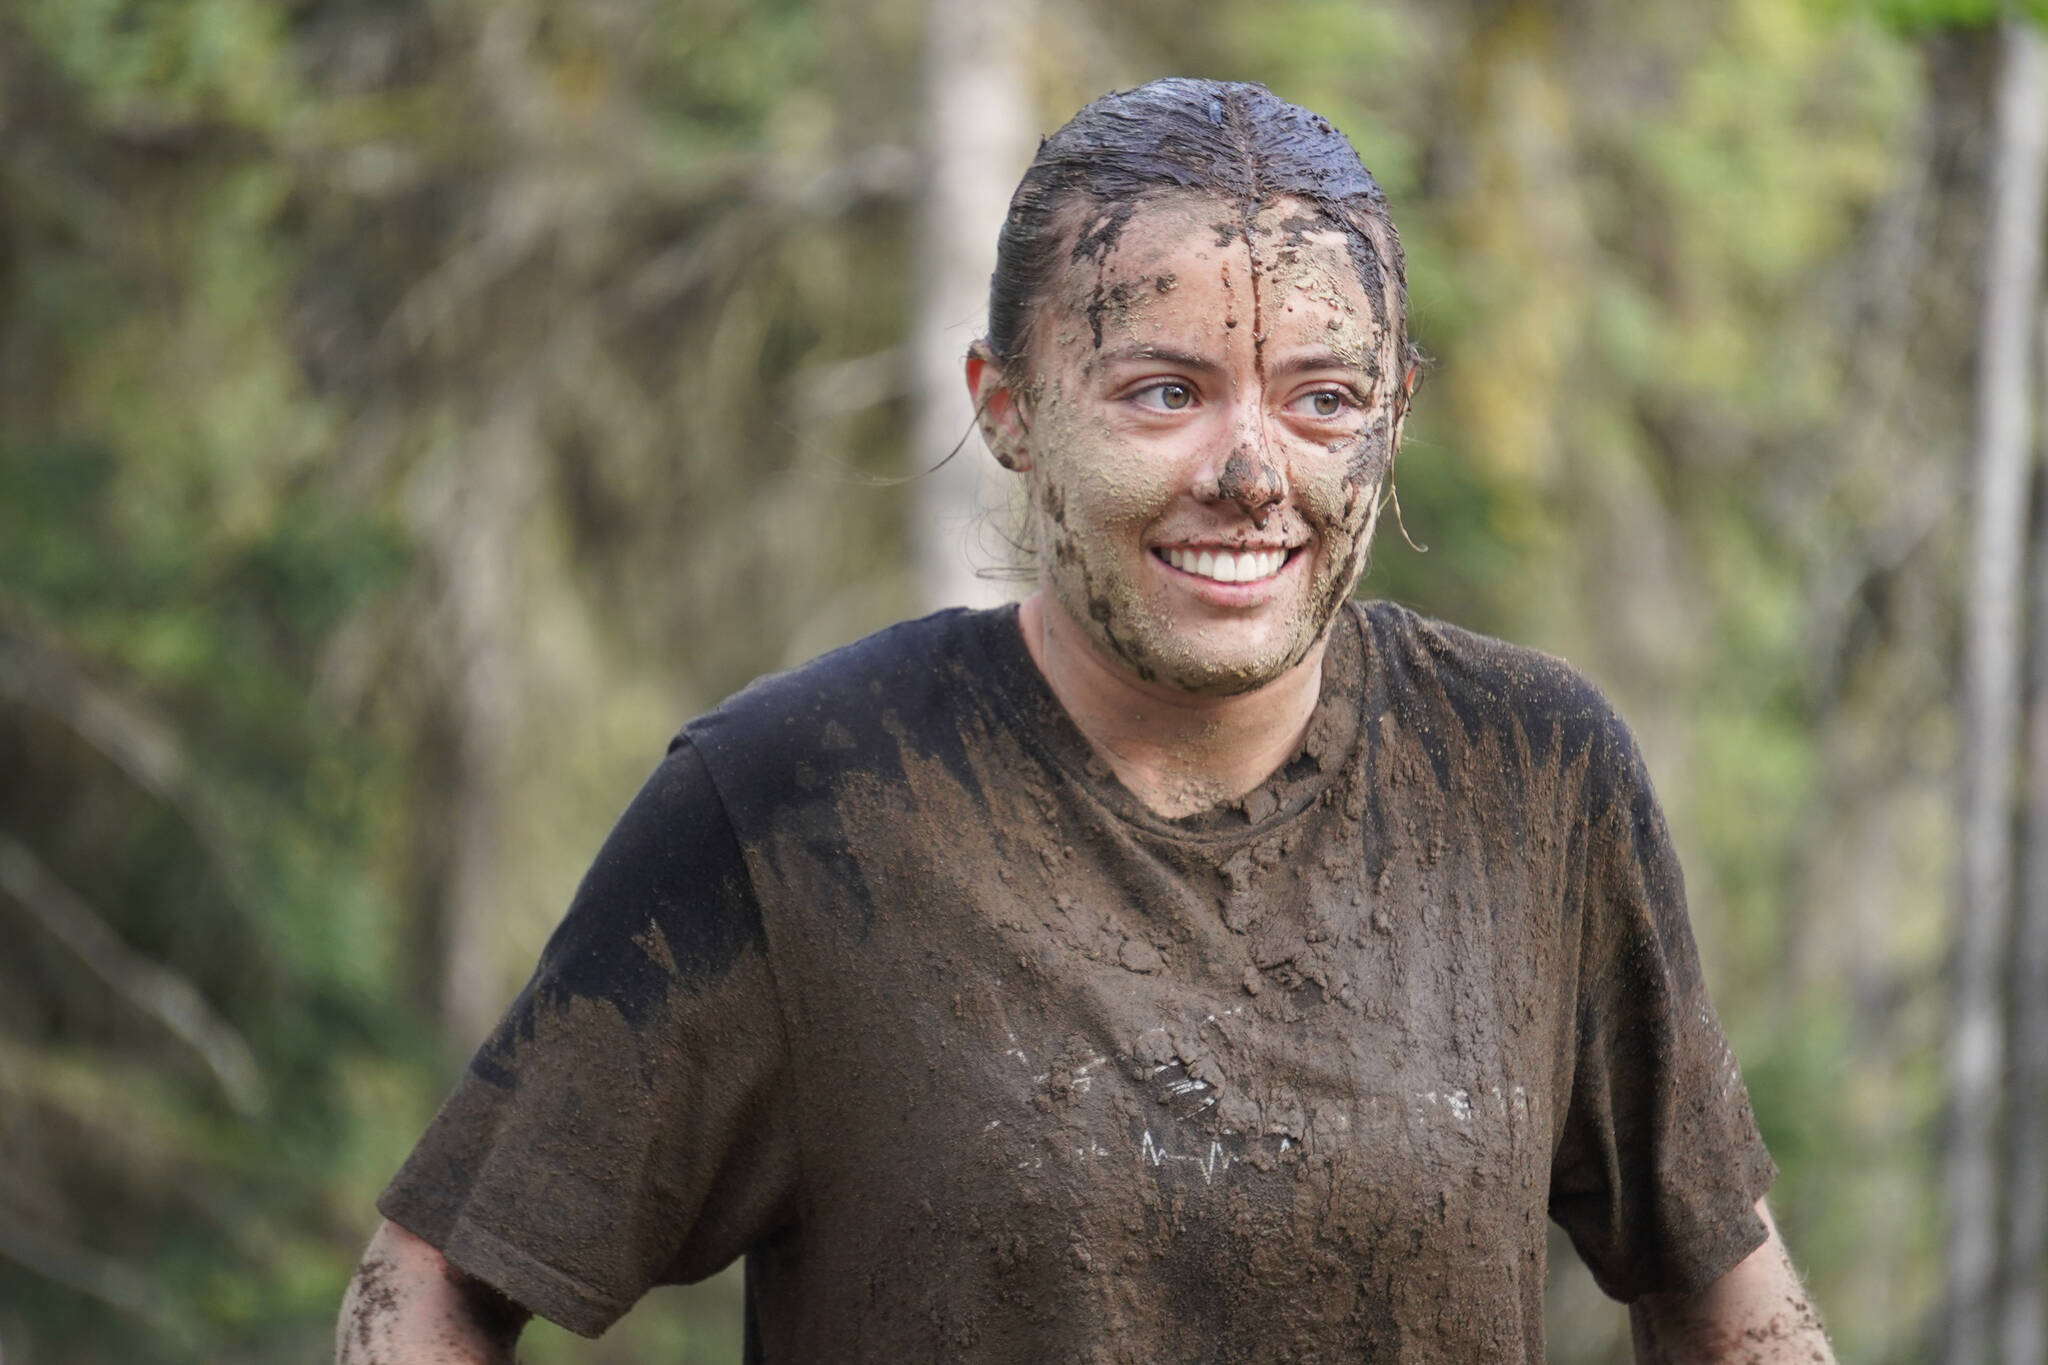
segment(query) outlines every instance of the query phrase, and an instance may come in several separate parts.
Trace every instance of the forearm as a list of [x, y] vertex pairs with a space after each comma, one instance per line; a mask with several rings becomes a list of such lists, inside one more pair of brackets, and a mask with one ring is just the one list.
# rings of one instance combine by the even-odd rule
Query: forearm
[[1695, 1294], [1647, 1294], [1630, 1308], [1632, 1334], [1638, 1365], [1712, 1365], [1740, 1361], [1747, 1365], [1832, 1364], [1834, 1358], [1822, 1327], [1762, 1200], [1756, 1208], [1768, 1232], [1764, 1243], [1720, 1279]]
[[387, 1221], [375, 1232], [344, 1298], [337, 1327], [336, 1365], [511, 1365], [517, 1336], [530, 1315], [494, 1291], [448, 1266], [436, 1248]]

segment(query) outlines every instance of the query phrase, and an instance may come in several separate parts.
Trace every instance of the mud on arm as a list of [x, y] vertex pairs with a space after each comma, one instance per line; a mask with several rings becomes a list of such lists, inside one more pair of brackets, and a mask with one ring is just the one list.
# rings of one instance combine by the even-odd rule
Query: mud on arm
[[1763, 1244], [1718, 1279], [1694, 1293], [1647, 1293], [1630, 1306], [1632, 1340], [1638, 1365], [1706, 1365], [1739, 1361], [1747, 1365], [1832, 1365], [1834, 1357], [1822, 1327], [1762, 1200], [1755, 1207], [1769, 1234]]
[[335, 1365], [512, 1365], [516, 1340], [531, 1314], [490, 1287], [450, 1267], [436, 1248], [387, 1220], [375, 1232], [345, 1296], [337, 1325]]

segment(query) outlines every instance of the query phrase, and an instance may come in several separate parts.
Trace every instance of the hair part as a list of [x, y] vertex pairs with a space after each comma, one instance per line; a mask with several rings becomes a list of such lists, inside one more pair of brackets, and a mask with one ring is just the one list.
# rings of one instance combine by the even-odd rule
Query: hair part
[[1260, 84], [1170, 77], [1092, 101], [1042, 144], [1011, 199], [990, 284], [987, 347], [1001, 368], [1020, 378], [1027, 369], [1035, 315], [1064, 270], [1078, 264], [1103, 265], [1134, 213], [1149, 199], [1177, 191], [1208, 194], [1237, 206], [1248, 228], [1261, 206], [1283, 199], [1294, 199], [1346, 236], [1362, 286], [1396, 360], [1391, 382], [1392, 416], [1404, 415], [1422, 356], [1408, 339], [1405, 259], [1384, 195], [1348, 140], [1320, 115], [1280, 99]]

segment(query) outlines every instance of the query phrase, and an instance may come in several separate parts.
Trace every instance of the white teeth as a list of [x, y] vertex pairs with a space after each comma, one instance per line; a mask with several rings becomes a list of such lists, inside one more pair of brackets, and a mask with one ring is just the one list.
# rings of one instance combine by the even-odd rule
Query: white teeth
[[1277, 573], [1286, 561], [1287, 552], [1283, 550], [1249, 551], [1237, 554], [1227, 551], [1218, 551], [1169, 548], [1164, 553], [1167, 562], [1175, 568], [1223, 583], [1257, 581]]

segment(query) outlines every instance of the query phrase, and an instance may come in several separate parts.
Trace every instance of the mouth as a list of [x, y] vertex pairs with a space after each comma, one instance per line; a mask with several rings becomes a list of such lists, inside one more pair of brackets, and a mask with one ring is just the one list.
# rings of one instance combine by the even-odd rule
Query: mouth
[[1261, 581], [1277, 575], [1295, 552], [1287, 548], [1235, 551], [1203, 547], [1155, 547], [1153, 553], [1173, 568], [1217, 583], [1248, 583]]

